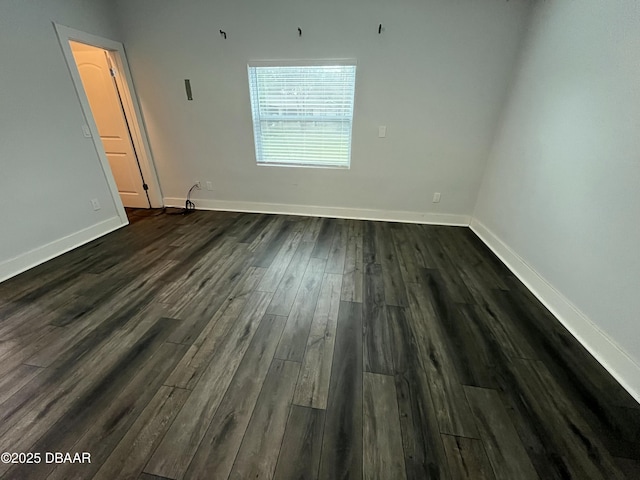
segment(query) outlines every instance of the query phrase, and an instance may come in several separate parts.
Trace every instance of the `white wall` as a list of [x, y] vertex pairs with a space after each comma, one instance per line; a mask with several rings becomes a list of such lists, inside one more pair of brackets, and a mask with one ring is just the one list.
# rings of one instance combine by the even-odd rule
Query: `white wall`
[[[243, 202], [452, 214], [464, 222], [472, 212], [494, 130], [530, 7], [526, 0], [405, 0], [392, 2], [377, 0], [276, 0], [218, 1], [124, 0], [117, 3], [127, 52], [145, 117], [164, 195], [171, 202], [183, 196], [194, 180], [213, 181], [214, 192], [196, 191], [197, 205], [232, 208]], [[257, 167], [255, 162], [246, 66], [248, 59], [357, 58], [358, 66], [351, 170]], [[183, 79], [190, 77], [195, 101], [186, 101]], [[387, 125], [387, 139], [377, 139], [378, 125]], [[434, 191], [442, 192], [441, 204], [430, 203]], [[378, 23], [384, 24], [384, 34], [377, 35]], [[227, 31], [228, 40], [221, 39], [219, 29]], [[303, 37], [298, 39], [297, 26], [303, 29]]]
[[[600, 340], [594, 335], [586, 342], [592, 351], [611, 367], [615, 360], [615, 348], [607, 353], [607, 336], [640, 366], [640, 3], [635, 0], [604, 1], [600, 0], [540, 2], [536, 8], [530, 34], [525, 44], [515, 82], [492, 152], [475, 213], [477, 221], [516, 254], [579, 311], [575, 319], [566, 318], [579, 335], [589, 336], [589, 321], [605, 335]], [[640, 369], [634, 378], [622, 379], [640, 394]], [[580, 324], [580, 312], [587, 323]]]
[[[85, 121], [52, 21], [116, 40], [119, 35], [109, 2], [80, 0], [1, 0], [0, 12], [0, 139], [0, 280], [35, 262], [41, 261], [44, 250], [52, 254], [77, 232], [90, 230], [96, 226], [117, 215], [92, 139], [84, 138], [81, 128]], [[98, 198], [103, 207], [95, 213], [90, 204], [90, 198]]]

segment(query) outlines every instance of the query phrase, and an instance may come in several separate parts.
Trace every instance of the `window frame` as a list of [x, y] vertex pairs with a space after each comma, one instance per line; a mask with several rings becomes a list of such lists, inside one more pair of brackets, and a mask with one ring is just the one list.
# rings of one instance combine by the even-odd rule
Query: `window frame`
[[[251, 119], [254, 141], [254, 148], [256, 166], [269, 167], [319, 168], [322, 169], [350, 169], [351, 165], [351, 160], [353, 137], [353, 126], [355, 114], [355, 108], [356, 102], [355, 97], [357, 70], [357, 61], [353, 58], [343, 58], [341, 59], [305, 59], [283, 60], [250, 60], [247, 64], [247, 77], [249, 89], [249, 99], [251, 115]], [[254, 105], [251, 72], [251, 68], [268, 67], [304, 67], [306, 66], [351, 66], [355, 68], [353, 86], [353, 99], [350, 120], [348, 155], [346, 162], [342, 163], [328, 163], [297, 161], [299, 162], [287, 162], [265, 161], [259, 157], [258, 136], [262, 134], [262, 130], [256, 127], [255, 115], [253, 109]], [[297, 117], [304, 121], [318, 121], [318, 117], [311, 117], [307, 119], [303, 117]], [[269, 118], [260, 116], [258, 120], [264, 120]], [[274, 117], [274, 120], [278, 118], [283, 117]]]

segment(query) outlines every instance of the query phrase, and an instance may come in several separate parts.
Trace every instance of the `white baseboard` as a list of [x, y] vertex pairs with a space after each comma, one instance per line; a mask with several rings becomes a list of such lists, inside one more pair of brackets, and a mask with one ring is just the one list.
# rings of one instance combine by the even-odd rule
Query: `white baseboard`
[[[429, 213], [402, 211], [396, 211], [350, 208], [282, 204], [202, 199], [194, 200], [197, 209], [206, 210], [215, 210], [254, 213], [281, 214], [307, 216], [341, 218], [409, 223], [430, 224], [460, 226], [468, 226], [471, 217], [467, 215]], [[185, 198], [164, 198], [165, 207], [185, 207]]]
[[13, 258], [0, 263], [0, 282], [8, 279], [45, 262], [115, 230], [129, 223], [124, 223], [120, 217], [113, 217], [109, 219], [37, 248]]
[[500, 259], [593, 356], [640, 404], [640, 367], [624, 350], [577, 307], [555, 288], [531, 266], [491, 231], [476, 219], [472, 219], [470, 228]]

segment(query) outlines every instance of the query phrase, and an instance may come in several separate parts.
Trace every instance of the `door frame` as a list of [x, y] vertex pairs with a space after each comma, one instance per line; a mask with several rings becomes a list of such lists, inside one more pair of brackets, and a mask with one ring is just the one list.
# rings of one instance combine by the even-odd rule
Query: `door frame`
[[53, 22], [54, 27], [77, 94], [108, 185], [119, 215], [124, 222], [128, 223], [126, 215], [111, 168], [106, 155], [99, 133], [72, 51], [69, 41], [75, 41], [97, 47], [108, 51], [117, 71], [116, 79], [123, 108], [142, 174], [145, 182], [148, 186], [147, 194], [152, 208], [162, 208], [164, 204], [159, 181], [153, 160], [144, 122], [132, 78], [123, 44], [119, 42], [91, 34], [62, 25]]

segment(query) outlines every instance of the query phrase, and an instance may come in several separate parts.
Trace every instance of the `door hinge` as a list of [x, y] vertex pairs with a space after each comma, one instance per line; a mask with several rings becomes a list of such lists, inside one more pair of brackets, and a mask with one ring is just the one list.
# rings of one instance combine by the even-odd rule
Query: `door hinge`
[[116, 77], [116, 73], [115, 69], [111, 67], [112, 68], [109, 68], [111, 76], [115, 78]]
[[147, 184], [145, 183], [143, 183], [143, 189], [146, 191], [148, 191], [149, 188]]

